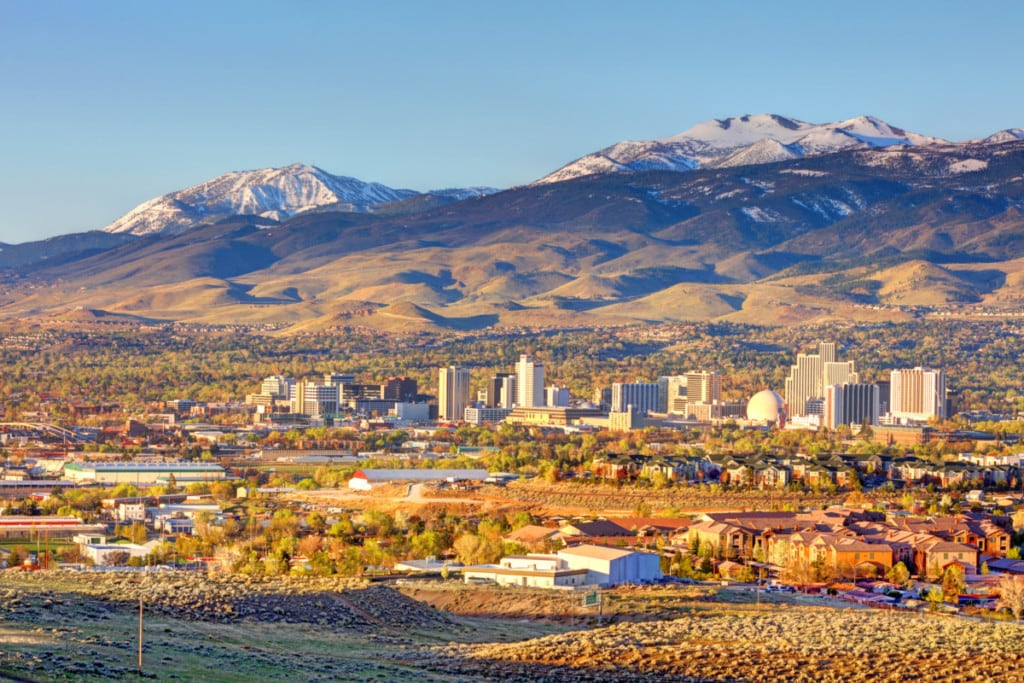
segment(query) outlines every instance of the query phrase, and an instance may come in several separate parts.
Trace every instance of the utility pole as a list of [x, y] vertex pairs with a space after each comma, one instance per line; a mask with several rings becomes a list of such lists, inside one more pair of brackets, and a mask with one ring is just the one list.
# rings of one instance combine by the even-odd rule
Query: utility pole
[[143, 595], [140, 589], [139, 600], [138, 635], [138, 672], [140, 676], [143, 674]]

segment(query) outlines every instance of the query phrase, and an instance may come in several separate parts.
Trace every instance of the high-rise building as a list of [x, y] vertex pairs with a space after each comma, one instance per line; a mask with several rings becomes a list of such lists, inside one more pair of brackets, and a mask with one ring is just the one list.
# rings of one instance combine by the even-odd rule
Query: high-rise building
[[318, 417], [336, 414], [339, 410], [339, 388], [334, 385], [324, 385], [304, 380], [296, 383], [292, 389], [291, 396], [291, 409], [293, 413], [303, 414]]
[[632, 406], [635, 413], [639, 415], [645, 415], [650, 412], [658, 411], [659, 391], [659, 384], [653, 383], [612, 383], [611, 411], [622, 413], [626, 412], [628, 407]]
[[355, 375], [348, 373], [324, 373], [324, 384], [337, 386], [346, 385], [350, 385], [355, 383]]
[[452, 366], [445, 368], [439, 368], [438, 399], [438, 419], [455, 421], [464, 419], [465, 408], [470, 404], [470, 369]]
[[808, 415], [807, 402], [812, 399], [825, 400], [825, 387], [833, 384], [858, 383], [859, 378], [854, 361], [835, 361], [835, 344], [831, 342], [820, 342], [816, 354], [798, 354], [795, 365], [791, 366], [791, 370], [785, 385], [785, 399], [787, 407], [787, 416], [792, 417]]
[[720, 394], [720, 381], [718, 372], [699, 371], [686, 373], [685, 375], [665, 376], [658, 378], [659, 394], [658, 412], [681, 415], [685, 415], [694, 412], [690, 404], [710, 404], [719, 400]]
[[525, 354], [521, 356], [516, 368], [517, 392], [517, 406], [526, 407], [544, 407], [544, 371], [543, 364], [532, 360], [530, 356]]
[[687, 399], [687, 375], [675, 375], [659, 377], [657, 381], [659, 388], [658, 413], [682, 413], [685, 409], [685, 403]]
[[487, 400], [487, 407], [498, 408], [512, 409], [518, 399], [516, 376], [514, 373], [496, 373], [488, 383], [487, 390], [488, 395]]
[[391, 400], [402, 401], [414, 401], [418, 393], [418, 384], [416, 379], [401, 376], [399, 377], [389, 377], [381, 384], [381, 392], [382, 398]]
[[262, 385], [260, 394], [276, 399], [288, 399], [291, 395], [291, 388], [296, 384], [293, 378], [281, 376], [271, 376], [264, 379]]
[[549, 407], [569, 407], [570, 397], [570, 393], [568, 388], [563, 386], [555, 386], [553, 385], [545, 388], [545, 405]]
[[823, 425], [833, 430], [840, 425], [865, 424], [877, 425], [879, 421], [879, 388], [873, 384], [853, 384], [848, 383], [831, 385], [826, 388], [826, 394]]
[[712, 403], [720, 399], [720, 381], [718, 373], [713, 371], [711, 372], [701, 371], [687, 373], [686, 378], [686, 393], [688, 402], [695, 403]]
[[890, 415], [898, 420], [925, 421], [933, 417], [946, 418], [946, 379], [944, 371], [917, 367], [912, 369], [893, 369], [890, 374]]

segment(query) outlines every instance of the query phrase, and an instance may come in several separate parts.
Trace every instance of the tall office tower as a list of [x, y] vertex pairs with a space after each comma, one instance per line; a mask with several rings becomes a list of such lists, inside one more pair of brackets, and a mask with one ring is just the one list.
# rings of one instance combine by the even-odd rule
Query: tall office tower
[[299, 414], [307, 414], [306, 405], [306, 385], [312, 384], [306, 380], [300, 380], [291, 386], [290, 391], [290, 409], [292, 413]]
[[312, 416], [321, 417], [338, 413], [340, 391], [337, 385], [319, 385], [308, 382], [305, 387], [305, 404], [306, 412]]
[[688, 402], [695, 403], [712, 403], [720, 399], [720, 379], [718, 373], [713, 371], [711, 372], [702, 371], [696, 372], [686, 373], [686, 393]]
[[545, 405], [549, 407], [569, 407], [570, 401], [570, 393], [568, 388], [563, 386], [556, 386], [552, 385], [545, 388]]
[[319, 417], [337, 413], [339, 409], [339, 402], [340, 392], [338, 387], [334, 385], [321, 385], [305, 380], [296, 383], [292, 390], [291, 399], [291, 409], [293, 413], [315, 416]]
[[355, 375], [348, 373], [325, 373], [323, 381], [325, 385], [341, 386], [342, 385], [351, 385], [355, 383]]
[[856, 370], [855, 361], [846, 361], [844, 362], [825, 362], [823, 365], [823, 384], [825, 387], [836, 384], [854, 384], [859, 383], [859, 374]]
[[470, 393], [470, 373], [469, 369], [453, 366], [446, 368], [439, 368], [438, 411], [438, 417], [442, 420], [463, 420], [465, 409], [469, 405]]
[[835, 362], [835, 342], [818, 342], [818, 355], [820, 356], [823, 363], [828, 363]]
[[873, 384], [848, 383], [831, 385], [826, 388], [825, 407], [823, 425], [832, 429], [844, 424], [850, 425], [867, 423], [873, 425], [878, 424], [880, 412], [879, 395], [879, 388]]
[[520, 355], [520, 359], [516, 367], [517, 391], [517, 406], [528, 407], [542, 407], [544, 403], [544, 373], [543, 364], [533, 362], [529, 355]]
[[925, 421], [933, 417], [946, 418], [946, 377], [944, 371], [917, 367], [913, 369], [904, 369], [892, 370], [890, 374], [890, 413], [894, 418], [908, 420]]
[[282, 376], [271, 376], [264, 379], [261, 388], [261, 394], [277, 399], [288, 399], [291, 395], [291, 389], [295, 384], [295, 379]]
[[657, 382], [659, 389], [658, 412], [663, 413], [675, 413], [685, 411], [685, 405], [680, 405], [677, 410], [676, 405], [677, 400], [681, 399], [684, 404], [687, 399], [687, 375], [677, 375], [673, 376], [663, 376], [658, 378]]
[[517, 399], [516, 384], [516, 375], [512, 373], [496, 373], [489, 381], [487, 387], [488, 396], [487, 401], [487, 407], [496, 408], [504, 408], [511, 409], [514, 405]]
[[404, 376], [387, 378], [381, 386], [381, 394], [384, 399], [400, 401], [414, 401], [418, 393], [418, 385], [417, 380]]
[[879, 390], [879, 417], [891, 413], [890, 404], [891, 406], [891, 385], [889, 381], [880, 381], [875, 383]]
[[791, 417], [807, 415], [807, 400], [812, 399], [825, 399], [825, 387], [831, 384], [856, 383], [860, 380], [853, 361], [841, 362], [835, 360], [835, 344], [831, 342], [820, 342], [816, 354], [798, 354], [796, 364], [792, 366], [785, 385], [785, 399], [787, 407], [787, 415]]
[[657, 411], [659, 396], [659, 384], [653, 383], [612, 383], [611, 411], [621, 413], [626, 411], [628, 406], [632, 406], [635, 413], [642, 415]]

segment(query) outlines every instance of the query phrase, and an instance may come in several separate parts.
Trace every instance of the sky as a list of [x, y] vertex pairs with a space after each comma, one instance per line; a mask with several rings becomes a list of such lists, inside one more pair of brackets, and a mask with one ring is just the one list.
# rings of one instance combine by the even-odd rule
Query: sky
[[925, 1], [802, 2], [601, 1], [293, 0], [289, 2], [156, 0], [0, 0], [0, 242], [17, 243], [100, 228], [147, 200], [231, 171], [309, 163], [335, 174], [417, 190], [478, 185], [506, 187], [528, 183], [585, 154], [622, 140], [668, 137], [712, 118], [772, 112], [819, 124], [869, 114], [914, 132], [960, 141], [1023, 125], [1024, 3]]

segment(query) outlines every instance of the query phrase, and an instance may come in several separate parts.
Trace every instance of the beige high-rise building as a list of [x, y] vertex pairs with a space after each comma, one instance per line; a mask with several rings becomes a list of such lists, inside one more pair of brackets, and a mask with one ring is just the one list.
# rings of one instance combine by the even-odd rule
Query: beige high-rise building
[[658, 378], [659, 393], [658, 398], [658, 412], [684, 415], [693, 412], [692, 406], [696, 404], [712, 404], [720, 399], [720, 375], [714, 371], [699, 371], [673, 376], [663, 376]]
[[439, 369], [438, 392], [438, 416], [439, 420], [459, 421], [464, 419], [465, 408], [469, 405], [470, 395], [470, 369], [453, 366]]
[[926, 421], [933, 417], [946, 418], [946, 379], [944, 370], [917, 367], [912, 369], [902, 369], [892, 370], [890, 374], [890, 413], [892, 417], [901, 420]]
[[523, 354], [517, 364], [516, 369], [517, 407], [544, 407], [544, 371], [543, 364], [532, 360], [530, 356]]
[[824, 400], [826, 386], [841, 384], [854, 384], [860, 382], [854, 361], [835, 361], [835, 344], [831, 342], [820, 342], [816, 354], [798, 354], [796, 364], [792, 366], [785, 385], [785, 398], [788, 417], [808, 415], [807, 404], [809, 400]]
[[713, 403], [720, 398], [720, 381], [718, 373], [713, 371], [711, 372], [702, 371], [687, 373], [686, 378], [686, 391], [688, 403]]

